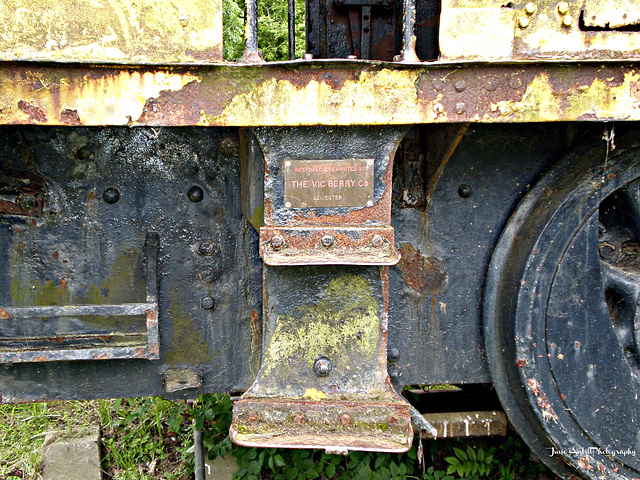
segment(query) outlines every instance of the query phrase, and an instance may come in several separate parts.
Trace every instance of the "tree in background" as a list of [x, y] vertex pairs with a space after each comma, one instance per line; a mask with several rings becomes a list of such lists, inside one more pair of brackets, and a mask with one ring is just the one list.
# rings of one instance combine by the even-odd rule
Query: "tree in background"
[[[263, 0], [258, 2], [258, 45], [266, 61], [283, 61], [288, 60], [288, 0]], [[244, 0], [223, 0], [223, 18], [224, 60], [235, 60], [241, 56], [244, 48]], [[296, 46], [295, 58], [301, 58], [305, 51], [305, 0], [295, 0], [296, 16], [295, 26]]]

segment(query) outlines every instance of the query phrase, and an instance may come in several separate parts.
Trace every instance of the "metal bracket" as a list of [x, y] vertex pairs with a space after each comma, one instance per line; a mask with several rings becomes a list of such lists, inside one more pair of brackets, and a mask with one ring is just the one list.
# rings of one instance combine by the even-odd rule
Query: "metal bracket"
[[331, 452], [353, 450], [400, 452], [410, 449], [413, 435], [409, 405], [394, 391], [387, 374], [386, 357], [388, 315], [389, 266], [398, 262], [400, 256], [394, 244], [394, 229], [390, 226], [393, 156], [406, 127], [358, 127], [338, 128], [310, 127], [306, 128], [257, 128], [254, 133], [265, 155], [264, 224], [260, 229], [260, 253], [265, 263], [263, 270], [264, 305], [264, 342], [261, 368], [251, 388], [235, 403], [231, 437], [235, 443], [247, 446], [305, 448], [323, 448]]
[[[76, 305], [54, 306], [0, 307], [0, 322], [18, 321], [22, 326], [14, 336], [0, 338], [0, 363], [44, 362], [51, 361], [120, 359], [128, 358], [159, 359], [157, 267], [159, 246], [159, 237], [157, 233], [147, 233], [146, 238], [146, 302], [114, 305]], [[135, 317], [143, 315], [147, 330], [139, 332], [92, 331], [67, 333], [53, 332], [49, 335], [29, 336], [29, 324], [35, 322], [42, 325], [49, 321], [65, 319], [69, 322], [82, 324], [82, 317]]]

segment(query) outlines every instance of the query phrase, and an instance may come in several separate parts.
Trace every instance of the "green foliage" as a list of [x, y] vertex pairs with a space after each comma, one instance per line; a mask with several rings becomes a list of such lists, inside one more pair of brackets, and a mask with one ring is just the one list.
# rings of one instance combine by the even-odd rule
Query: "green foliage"
[[[261, 0], [258, 4], [258, 45], [266, 61], [281, 61], [288, 60], [288, 0], [269, 1]], [[241, 56], [244, 48], [244, 0], [223, 0], [223, 26], [224, 56], [225, 60], [237, 59]], [[296, 42], [295, 57], [300, 58], [305, 52], [305, 0], [295, 0], [295, 34]]]
[[450, 464], [447, 470], [447, 474], [456, 473], [461, 478], [477, 479], [482, 478], [486, 478], [491, 470], [491, 465], [493, 461], [493, 453], [486, 454], [482, 448], [479, 448], [477, 452], [468, 444], [466, 452], [458, 448], [453, 449], [455, 456], [445, 457], [445, 461]]

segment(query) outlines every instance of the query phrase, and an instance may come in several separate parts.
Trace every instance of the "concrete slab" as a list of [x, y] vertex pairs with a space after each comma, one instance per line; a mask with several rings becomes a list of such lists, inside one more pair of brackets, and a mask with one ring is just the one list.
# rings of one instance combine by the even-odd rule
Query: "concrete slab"
[[100, 436], [99, 429], [96, 425], [81, 437], [58, 438], [48, 445], [44, 450], [42, 476], [43, 480], [102, 480], [100, 465]]
[[218, 457], [214, 460], [205, 459], [205, 470], [206, 480], [232, 480], [232, 475], [238, 469], [236, 458], [231, 453], [227, 453], [224, 457]]

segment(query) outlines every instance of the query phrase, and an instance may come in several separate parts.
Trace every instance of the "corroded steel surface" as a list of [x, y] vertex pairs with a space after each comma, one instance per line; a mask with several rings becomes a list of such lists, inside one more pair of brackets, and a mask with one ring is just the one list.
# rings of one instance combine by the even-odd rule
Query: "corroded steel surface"
[[[471, 412], [461, 412], [429, 413], [424, 415], [425, 419], [437, 430], [437, 438], [457, 438], [487, 436], [503, 436], [507, 434], [507, 419], [505, 414], [500, 411], [475, 411]], [[425, 435], [425, 439], [430, 437]]]
[[550, 59], [560, 60], [601, 59], [638, 59], [640, 55], [640, 34], [635, 27], [640, 13], [637, 2], [630, 0], [619, 1], [607, 0], [543, 0], [508, 2], [497, 0], [443, 0], [442, 7], [439, 41], [443, 60], [527, 60]]
[[89, 0], [14, 0], [0, 3], [0, 23], [3, 27], [3, 33], [0, 37], [0, 60], [56, 61], [124, 63], [135, 64], [213, 62], [222, 60], [222, 1], [194, 0], [187, 2], [177, 2], [173, 0], [139, 0], [132, 2], [125, 0], [110, 0], [106, 2], [97, 2]]
[[260, 229], [260, 254], [267, 265], [312, 265], [333, 264], [394, 265], [400, 260], [400, 255], [394, 245], [394, 230], [391, 226], [383, 227], [353, 227], [341, 228], [331, 227], [264, 227]]
[[418, 67], [358, 62], [292, 62], [287, 64], [259, 66], [220, 66], [184, 68], [150, 67], [91, 68], [82, 66], [51, 67], [21, 64], [5, 65], [0, 71], [0, 124], [202, 126], [336, 125], [483, 122], [520, 122], [574, 120], [640, 120], [640, 67], [622, 64], [432, 65]]

